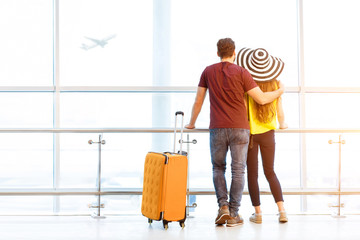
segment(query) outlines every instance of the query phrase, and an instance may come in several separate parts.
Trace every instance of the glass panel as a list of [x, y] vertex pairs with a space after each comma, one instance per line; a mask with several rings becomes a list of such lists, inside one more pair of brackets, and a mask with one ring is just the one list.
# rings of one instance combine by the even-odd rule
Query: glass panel
[[[217, 200], [215, 195], [196, 195], [192, 197], [197, 204], [197, 207], [191, 212], [190, 213], [191, 216], [202, 215], [214, 217], [215, 213], [218, 208]], [[244, 205], [242, 204], [241, 208], [243, 208]], [[246, 196], [243, 197], [246, 198]], [[243, 212], [240, 213], [243, 214]], [[241, 201], [244, 202], [246, 201]]]
[[100, 135], [94, 134], [85, 133], [83, 134], [61, 134], [60, 137], [60, 188], [95, 188], [97, 185], [98, 161], [99, 157], [98, 149], [98, 145], [96, 144], [89, 145], [87, 141], [92, 140], [97, 143]]
[[60, 206], [59, 211], [60, 214], [92, 214], [95, 210], [96, 209], [89, 208], [89, 204], [96, 203], [97, 199], [97, 197], [93, 196], [83, 196], [80, 195], [76, 196], [60, 196], [59, 199]]
[[53, 179], [53, 134], [30, 134], [14, 133], [6, 134], [2, 133], [0, 136], [0, 188], [24, 188], [28, 187], [35, 188], [47, 188], [52, 187]]
[[[346, 143], [341, 145], [341, 184], [342, 188], [355, 188], [360, 189], [360, 178], [359, 171], [360, 165], [359, 158], [360, 154], [359, 141], [359, 134], [342, 134], [341, 139]], [[332, 140], [335, 142], [339, 142], [338, 136], [333, 136]], [[334, 144], [333, 148], [338, 148], [338, 144]]]
[[[214, 189], [212, 174], [212, 167], [210, 154], [209, 141], [209, 133], [191, 133], [189, 136], [189, 140], [192, 141], [193, 139], [198, 140], [196, 144], [189, 144], [189, 150], [187, 149], [187, 145], [184, 145], [184, 149], [189, 153], [188, 159], [189, 163], [189, 178], [190, 176], [189, 185], [190, 188], [207, 188]], [[186, 134], [184, 140], [187, 138]]]
[[0, 85], [5, 86], [48, 86], [53, 84], [53, 8], [52, 1], [44, 0], [34, 0], [30, 1], [24, 0], [2, 0], [0, 3], [0, 26], [2, 38], [0, 46], [0, 64], [1, 68], [0, 75]]
[[44, 128], [51, 128], [53, 125], [53, 94], [51, 93], [18, 92], [14, 93], [6, 92], [0, 92], [0, 128], [37, 128], [35, 127]]
[[[175, 112], [181, 110], [185, 112], [185, 124], [190, 118], [192, 105], [195, 98], [195, 93], [62, 93], [61, 98], [61, 127], [79, 127], [84, 128], [88, 127], [103, 128], [148, 128], [152, 127], [159, 128], [174, 128]], [[207, 128], [209, 124], [209, 101], [205, 100], [202, 112], [199, 116], [196, 126], [199, 128]]]
[[[133, 195], [121, 196], [117, 195], [113, 196], [106, 195], [102, 197], [102, 203], [104, 203], [106, 207], [102, 210], [104, 214], [132, 214], [141, 215], [141, 208], [142, 196], [140, 195]], [[146, 221], [146, 218], [144, 218], [144, 221]]]
[[[306, 86], [318, 86], [331, 87], [360, 86], [360, 81], [357, 81], [358, 69], [358, 57], [360, 53], [360, 36], [357, 31], [351, 29], [357, 29], [360, 21], [360, 15], [357, 13], [360, 6], [360, 1], [349, 0], [337, 1], [319, 0], [315, 1], [309, 0], [303, 0], [304, 30], [305, 82]], [[321, 12], [321, 17], [318, 16]]]
[[0, 196], [0, 210], [2, 214], [51, 214], [53, 210], [53, 196]]
[[159, 151], [170, 151], [170, 149], [159, 147], [158, 148], [152, 147], [152, 135], [161, 135], [160, 139], [167, 143], [166, 145], [170, 145], [167, 141], [167, 134], [150, 134], [146, 133], [130, 134], [118, 134], [106, 133], [103, 138], [106, 142], [103, 148], [102, 175], [102, 187], [109, 188], [141, 188], [143, 184], [143, 173], [146, 154], [150, 151], [158, 152]]
[[[61, 110], [61, 127], [72, 127], [119, 128], [147, 128], [151, 127], [158, 128], [170, 128], [174, 127], [175, 115], [175, 111], [183, 111], [185, 115], [184, 123], [186, 124], [190, 119], [192, 106], [195, 98], [196, 93], [103, 93], [62, 93], [60, 106]], [[298, 95], [289, 93], [283, 95], [283, 103], [286, 120], [290, 128], [297, 128], [299, 125], [299, 110]], [[209, 128], [209, 121], [210, 109], [208, 97], [206, 97], [205, 101], [196, 123], [196, 128]]]
[[[343, 196], [345, 195], [341, 196], [341, 203], [344, 203], [344, 208], [341, 209], [341, 214], [360, 214], [360, 197], [359, 195], [353, 196], [347, 195]], [[337, 200], [332, 203], [337, 204]], [[335, 211], [336, 211], [337, 214], [337, 208]]]
[[152, 99], [151, 94], [118, 93], [63, 93], [61, 96], [61, 127], [110, 127], [150, 127], [152, 120], [151, 106]]
[[[105, 133], [103, 138], [107, 143], [103, 145], [102, 158], [102, 187], [109, 188], [141, 188], [143, 184], [143, 169], [146, 155], [149, 151], [158, 152], [173, 151], [173, 139], [174, 137], [172, 133], [153, 133], [119, 134]], [[182, 148], [189, 153], [190, 187], [203, 188], [213, 188], [212, 175], [208, 144], [208, 134], [191, 134], [191, 140], [195, 139], [199, 142], [195, 145], [191, 144], [189, 150], [186, 143]], [[176, 151], [179, 150], [179, 144], [177, 144]], [[176, 140], [179, 140], [180, 135], [179, 133]], [[184, 141], [187, 135], [185, 134]]]
[[[280, 133], [276, 133], [275, 136], [276, 143], [275, 162], [275, 171], [280, 182], [282, 188], [296, 188], [300, 187], [300, 175], [301, 171], [300, 166], [301, 161], [300, 158], [300, 134]], [[269, 188], [268, 183], [263, 173], [262, 169], [262, 165], [259, 164], [259, 168], [260, 170], [259, 175], [265, 180], [263, 185], [259, 187], [264, 187]]]
[[306, 187], [311, 188], [332, 188], [333, 191], [337, 188], [338, 166], [338, 146], [333, 144], [331, 145], [327, 142], [330, 140], [337, 140], [337, 134], [328, 134], [324, 133], [322, 134], [306, 134], [306, 177], [307, 175], [306, 183]]
[[280, 79], [288, 86], [298, 86], [297, 27], [297, 16], [296, 1], [281, 0], [269, 1], [265, 0], [247, 1], [231, 0], [221, 1], [212, 1], [204, 0], [196, 1], [188, 0], [182, 1], [172, 1], [171, 14], [171, 85], [197, 85], [201, 74], [205, 67], [214, 63], [218, 62], [216, 43], [221, 38], [230, 37], [235, 41], [237, 54], [242, 47], [259, 48], [266, 48], [270, 54], [276, 57], [280, 57], [285, 63], [285, 67]]
[[358, 120], [360, 117], [360, 111], [354, 110], [354, 104], [360, 101], [360, 93], [321, 93], [319, 94], [316, 93], [312, 94], [306, 94], [306, 128], [358, 128], [359, 124]]
[[308, 195], [310, 196], [305, 196], [306, 202], [306, 213], [313, 214], [332, 214], [337, 211], [337, 208], [333, 208], [329, 206], [333, 205], [337, 205], [337, 196], [333, 195]]
[[300, 124], [300, 120], [299, 113], [300, 112], [299, 107], [300, 106], [298, 93], [286, 93], [282, 95], [282, 102], [285, 118], [285, 122], [287, 123], [289, 128], [299, 128]]
[[152, 85], [152, 42], [153, 38], [152, 31], [152, 16], [153, 12], [152, 1], [144, 0], [129, 1], [107, 0], [93, 0], [85, 2], [81, 0], [64, 0], [59, 1], [60, 9], [59, 13], [60, 23], [60, 67], [61, 85], [76, 86], [117, 86]]

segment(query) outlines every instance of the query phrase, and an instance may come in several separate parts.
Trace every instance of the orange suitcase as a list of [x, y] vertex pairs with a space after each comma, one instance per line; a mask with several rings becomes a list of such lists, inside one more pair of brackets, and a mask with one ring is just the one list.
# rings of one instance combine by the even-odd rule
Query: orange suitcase
[[[167, 152], [161, 153], [149, 152], [146, 156], [144, 167], [144, 176], [141, 211], [144, 216], [148, 218], [148, 222], [151, 224], [153, 220], [162, 221], [165, 229], [168, 229], [168, 223], [174, 221], [178, 221], [181, 227], [185, 227], [186, 211], [187, 174], [188, 166], [188, 162], [186, 153], [182, 152], [182, 144], [183, 122], [182, 120], [181, 132], [180, 149], [179, 153], [173, 153]], [[177, 112], [175, 122], [174, 152], [175, 152], [176, 138], [176, 127], [177, 115], [181, 114], [183, 119], [183, 112]]]

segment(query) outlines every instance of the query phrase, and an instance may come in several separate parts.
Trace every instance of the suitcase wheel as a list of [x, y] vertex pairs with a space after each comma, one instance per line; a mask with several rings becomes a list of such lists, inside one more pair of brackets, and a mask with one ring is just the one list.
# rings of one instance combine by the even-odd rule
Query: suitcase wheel
[[180, 221], [179, 224], [183, 229], [185, 227], [185, 223], [182, 221]]
[[154, 221], [153, 220], [149, 218], [148, 221], [149, 225], [150, 224]]
[[163, 226], [166, 231], [168, 228], [168, 221], [164, 220], [163, 221]]

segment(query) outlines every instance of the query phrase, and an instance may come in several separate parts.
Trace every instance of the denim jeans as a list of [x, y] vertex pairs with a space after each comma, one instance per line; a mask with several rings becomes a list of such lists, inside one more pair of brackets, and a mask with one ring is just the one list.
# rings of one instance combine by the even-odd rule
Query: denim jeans
[[[213, 167], [213, 182], [219, 207], [226, 205], [228, 205], [232, 216], [236, 216], [239, 209], [244, 187], [245, 181], [244, 176], [245, 172], [249, 138], [249, 130], [238, 128], [217, 128], [215, 129], [210, 129], [210, 143], [211, 159]], [[228, 194], [225, 174], [226, 170], [226, 157], [229, 147], [231, 154], [231, 177], [230, 196], [230, 200], [228, 203]]]

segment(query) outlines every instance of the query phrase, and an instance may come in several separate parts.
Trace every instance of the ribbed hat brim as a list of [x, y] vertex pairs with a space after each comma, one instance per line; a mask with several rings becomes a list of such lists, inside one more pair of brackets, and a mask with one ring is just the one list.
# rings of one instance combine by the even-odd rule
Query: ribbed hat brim
[[237, 58], [237, 64], [247, 69], [252, 76], [254, 80], [259, 81], [267, 81], [275, 79], [280, 75], [284, 67], [284, 62], [279, 58], [274, 57], [268, 54], [267, 50], [260, 48], [253, 50], [249, 48], [242, 48], [239, 52]]

